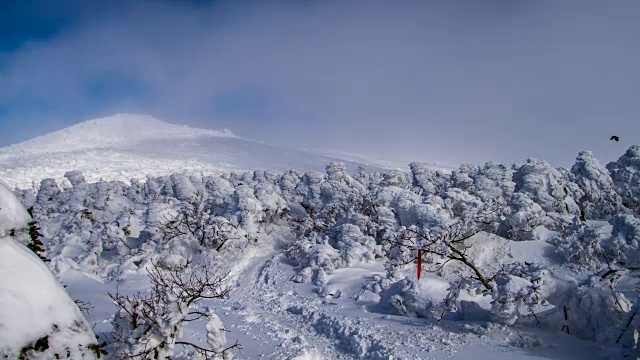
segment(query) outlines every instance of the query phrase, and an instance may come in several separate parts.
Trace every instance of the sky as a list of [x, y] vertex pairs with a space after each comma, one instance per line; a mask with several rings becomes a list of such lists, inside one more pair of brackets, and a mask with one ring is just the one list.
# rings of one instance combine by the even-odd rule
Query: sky
[[[286, 146], [349, 152], [386, 160], [481, 164], [487, 161], [524, 162], [529, 156], [545, 160], [556, 166], [571, 166], [578, 152], [589, 148], [604, 163], [618, 158], [629, 146], [640, 142], [640, 2], [635, 0], [462, 0], [458, 1], [436, 0], [286, 0], [154, 1], [0, 0], [0, 146], [10, 145], [86, 120], [124, 112], [148, 114], [169, 122], [216, 129], [227, 128], [242, 136]], [[620, 135], [620, 142], [609, 141], [611, 135]]]

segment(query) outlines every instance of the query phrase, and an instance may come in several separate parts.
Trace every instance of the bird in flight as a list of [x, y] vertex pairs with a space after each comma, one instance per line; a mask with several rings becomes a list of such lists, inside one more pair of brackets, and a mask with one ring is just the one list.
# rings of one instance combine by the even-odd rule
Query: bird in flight
[[613, 136], [609, 139], [612, 140], [613, 140], [617, 142], [619, 141], [619, 136]]

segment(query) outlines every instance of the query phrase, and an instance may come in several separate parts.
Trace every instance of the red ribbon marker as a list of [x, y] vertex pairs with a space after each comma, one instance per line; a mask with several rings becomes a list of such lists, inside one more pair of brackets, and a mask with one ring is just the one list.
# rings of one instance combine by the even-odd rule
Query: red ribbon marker
[[421, 257], [422, 249], [418, 249], [418, 254], [417, 271], [417, 279], [420, 280], [421, 272], [421, 265], [422, 261]]

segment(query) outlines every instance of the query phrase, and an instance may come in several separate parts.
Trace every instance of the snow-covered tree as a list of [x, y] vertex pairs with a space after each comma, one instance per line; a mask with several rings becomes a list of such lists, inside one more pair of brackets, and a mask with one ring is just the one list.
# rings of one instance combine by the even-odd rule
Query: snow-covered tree
[[624, 206], [634, 211], [636, 215], [640, 215], [640, 146], [634, 145], [629, 148], [617, 161], [611, 162], [606, 166], [613, 181], [615, 189], [620, 196]]
[[563, 213], [567, 210], [564, 204], [564, 200], [567, 195], [564, 186], [565, 179], [559, 171], [553, 168], [546, 162], [530, 158], [527, 163], [522, 165], [517, 168], [513, 175], [513, 181], [515, 184], [515, 192], [522, 193], [526, 195], [537, 204], [546, 212], [552, 212]]
[[615, 191], [613, 182], [606, 168], [600, 164], [590, 151], [581, 151], [576, 159], [576, 162], [571, 169], [572, 178], [571, 180], [577, 184], [580, 190], [580, 194], [573, 194], [587, 219], [601, 219], [616, 214], [620, 209], [622, 201], [620, 197]]
[[[172, 357], [176, 346], [184, 346], [209, 359], [231, 359], [230, 350], [239, 346], [237, 343], [229, 347], [225, 347], [226, 339], [221, 320], [209, 309], [201, 306], [200, 301], [208, 299], [221, 299], [227, 296], [231, 288], [225, 286], [226, 275], [216, 275], [210, 268], [202, 266], [192, 266], [185, 271], [165, 270], [153, 264], [147, 271], [152, 288], [145, 292], [140, 292], [134, 295], [108, 294], [119, 309], [113, 319], [115, 356], [128, 359], [168, 359]], [[193, 343], [182, 338], [185, 324], [202, 318], [207, 319], [207, 345]]]
[[412, 186], [413, 190], [421, 195], [437, 195], [442, 193], [446, 188], [449, 182], [449, 177], [444, 174], [440, 171], [431, 169], [425, 164], [416, 162], [409, 163], [413, 179]]

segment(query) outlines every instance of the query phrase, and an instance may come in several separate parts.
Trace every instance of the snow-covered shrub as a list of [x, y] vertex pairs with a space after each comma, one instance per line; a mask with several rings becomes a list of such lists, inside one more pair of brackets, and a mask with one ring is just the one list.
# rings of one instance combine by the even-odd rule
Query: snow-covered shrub
[[300, 181], [302, 176], [299, 171], [293, 170], [289, 170], [281, 175], [278, 181], [278, 185], [284, 199], [290, 202], [299, 203], [302, 201], [302, 196], [296, 192], [296, 186]]
[[449, 183], [449, 177], [444, 174], [440, 171], [434, 170], [429, 168], [424, 164], [416, 162], [413, 162], [409, 164], [413, 178], [412, 185], [412, 190], [420, 195], [439, 195], [446, 189]]
[[401, 228], [392, 245], [387, 256], [392, 265], [402, 266], [417, 259], [417, 250], [422, 249], [421, 254], [425, 267], [425, 272], [439, 272], [449, 263], [461, 265], [467, 275], [475, 279], [484, 290], [489, 291], [494, 290], [490, 278], [481, 268], [474, 263], [471, 252], [473, 239], [476, 235], [483, 231], [484, 224], [492, 222], [492, 209], [483, 208], [474, 214], [470, 214], [463, 218], [453, 218], [441, 226], [433, 228], [419, 227], [415, 225]]
[[379, 222], [376, 207], [369, 197], [356, 197], [349, 200], [334, 202], [323, 205], [322, 210], [313, 216], [295, 220], [292, 224], [295, 233], [300, 240], [294, 245], [292, 256], [296, 259], [301, 269], [300, 275], [296, 277], [297, 282], [317, 278], [318, 273], [330, 273], [337, 268], [353, 265], [358, 262], [368, 262], [382, 256], [382, 249], [380, 243], [386, 235], [384, 222]]
[[47, 204], [52, 202], [56, 200], [57, 195], [59, 195], [61, 191], [55, 179], [48, 178], [41, 181], [37, 197], [36, 198], [36, 202], [39, 204]]
[[426, 281], [419, 282], [411, 278], [405, 278], [388, 285], [380, 294], [380, 300], [375, 310], [385, 313], [393, 313], [405, 316], [436, 319], [441, 312], [449, 284], [448, 282], [442, 279], [434, 278], [430, 278]]
[[512, 179], [514, 170], [511, 166], [492, 162], [488, 162], [479, 168], [473, 179], [473, 192], [484, 201], [494, 201], [500, 204], [506, 204], [513, 194], [515, 190], [515, 184]]
[[[184, 271], [164, 270], [154, 264], [148, 271], [151, 288], [146, 292], [140, 292], [134, 295], [108, 294], [118, 308], [113, 320], [115, 356], [122, 358], [143, 359], [163, 359], [172, 357], [176, 345], [190, 348], [206, 358], [229, 358], [228, 351], [238, 346], [238, 344], [225, 348], [226, 339], [220, 319], [209, 309], [200, 307], [199, 302], [206, 299], [222, 299], [231, 291], [224, 284], [227, 277], [214, 274], [212, 270], [204, 266], [193, 266]], [[182, 339], [184, 326], [189, 322], [207, 317], [207, 338], [209, 346], [199, 345]]]
[[351, 224], [343, 224], [335, 228], [335, 240], [336, 238], [335, 248], [339, 251], [344, 262], [344, 263], [338, 265], [342, 267], [349, 266], [362, 262], [369, 262], [374, 260], [377, 253], [379, 253], [379, 249], [374, 238], [363, 234], [358, 226]]
[[188, 201], [195, 197], [199, 190], [189, 177], [184, 174], [171, 174], [170, 177], [172, 192], [173, 197], [181, 201]]
[[333, 202], [339, 203], [351, 199], [364, 192], [365, 187], [347, 174], [346, 166], [343, 163], [335, 162], [326, 166], [326, 181], [322, 183], [320, 187], [322, 196], [322, 203], [327, 204]]
[[76, 305], [46, 266], [36, 255], [24, 246], [18, 243], [15, 239], [28, 237], [27, 233], [30, 217], [17, 198], [5, 184], [0, 181], [0, 285], [0, 351], [0, 358], [11, 359], [52, 359], [56, 358], [91, 359], [99, 358], [102, 353], [91, 328]]
[[319, 210], [322, 203], [321, 196], [321, 185], [325, 180], [325, 173], [312, 171], [304, 174], [300, 182], [296, 186], [296, 193], [300, 194], [303, 206], [313, 209]]
[[496, 277], [496, 289], [493, 294], [492, 312], [496, 321], [512, 324], [521, 319], [526, 319], [530, 322], [556, 328], [569, 334], [575, 335], [583, 339], [594, 340], [604, 343], [612, 343], [619, 328], [623, 323], [630, 308], [630, 303], [621, 293], [617, 292], [601, 276], [592, 276], [580, 283], [575, 279], [560, 272], [516, 264]]
[[629, 148], [617, 161], [611, 162], [606, 166], [609, 172], [616, 190], [622, 200], [624, 206], [635, 211], [636, 215], [640, 215], [640, 146], [634, 145]]
[[[452, 216], [459, 217], [466, 217], [479, 211], [485, 204], [482, 199], [464, 190], [455, 187], [447, 190], [443, 197], [446, 209], [451, 210]], [[429, 198], [430, 202], [432, 203], [438, 198]]]
[[[595, 340], [601, 343], [610, 344], [614, 343], [619, 333], [619, 329], [623, 326], [631, 307], [630, 303], [623, 294], [615, 291], [608, 284], [604, 284], [600, 276], [592, 276], [577, 287], [574, 292], [569, 294], [566, 303], [562, 305], [563, 317], [566, 313], [565, 320], [567, 333], [575, 335], [583, 339]], [[549, 299], [558, 308], [560, 304], [555, 303]]]
[[[394, 231], [396, 225], [395, 214], [387, 205], [397, 206], [402, 199], [394, 199], [394, 194], [403, 193], [410, 197], [420, 197], [410, 191], [391, 186], [394, 190], [383, 196], [387, 201], [381, 201], [375, 189], [367, 189], [347, 173], [343, 163], [332, 163], [327, 168], [326, 176], [315, 176], [319, 179], [326, 179], [318, 185], [320, 193], [311, 200], [307, 193], [304, 197], [303, 204], [313, 202], [316, 210], [312, 212], [313, 207], [309, 207], [308, 215], [294, 218], [291, 223], [293, 229], [299, 240], [292, 249], [290, 256], [296, 259], [300, 269], [299, 274], [295, 277], [296, 281], [314, 280], [317, 284], [322, 283], [323, 274], [331, 273], [334, 269], [352, 265], [358, 262], [375, 260], [383, 255], [382, 244]], [[306, 184], [299, 185], [299, 189], [309, 189]], [[412, 206], [410, 201], [405, 206]]]
[[519, 241], [522, 240], [533, 240], [533, 230], [544, 222], [546, 213], [539, 204], [535, 203], [527, 194], [518, 192], [514, 194], [510, 203], [510, 211], [506, 218], [506, 224], [508, 225], [508, 229], [506, 235], [510, 239]]
[[631, 215], [622, 214], [624, 215], [618, 215], [611, 219], [610, 223], [612, 226], [611, 237], [602, 245], [607, 249], [607, 253], [617, 262], [628, 268], [636, 268], [640, 267], [640, 219]]
[[[518, 320], [524, 317], [531, 318], [539, 323], [539, 319], [536, 314], [551, 308], [549, 301], [545, 297], [547, 294], [544, 287], [548, 287], [550, 279], [549, 274], [546, 270], [541, 269], [534, 265], [526, 264], [514, 263], [506, 266], [496, 275], [491, 311], [494, 321], [511, 325], [515, 324]], [[567, 282], [569, 288], [573, 287], [573, 282]]]
[[576, 162], [571, 169], [572, 178], [571, 180], [577, 184], [580, 190], [580, 194], [574, 194], [580, 207], [588, 219], [601, 219], [613, 215], [619, 211], [621, 206], [622, 201], [619, 195], [615, 192], [613, 182], [606, 168], [600, 164], [590, 151], [583, 151], [578, 154]]
[[410, 189], [412, 182], [411, 176], [403, 171], [397, 170], [391, 170], [383, 174], [382, 179], [379, 185], [385, 187], [391, 186], [398, 187], [404, 189]]
[[564, 186], [565, 179], [559, 171], [553, 168], [546, 162], [530, 158], [526, 163], [517, 168], [513, 175], [514, 189], [516, 193], [521, 193], [526, 195], [537, 204], [546, 212], [554, 212], [563, 213], [567, 210], [564, 205], [564, 200], [567, 195]]
[[[234, 212], [226, 216], [216, 216], [215, 211], [216, 203], [201, 191], [197, 191], [188, 201], [181, 203], [177, 211], [172, 211], [173, 215], [160, 226], [159, 232], [162, 236], [162, 251], [160, 256], [159, 265], [169, 269], [183, 268], [191, 262], [193, 257], [206, 249], [212, 249], [218, 252], [228, 245], [229, 241], [247, 239], [251, 231], [256, 234], [257, 230], [253, 215], [260, 212], [261, 207], [253, 197], [253, 192], [249, 193], [248, 188], [241, 186], [240, 199], [233, 197], [234, 204], [228, 207]], [[247, 230], [240, 228], [242, 224]]]
[[69, 171], [64, 174], [64, 177], [68, 180], [71, 185], [75, 187], [76, 186], [86, 183], [86, 180], [82, 172], [78, 171]]
[[640, 313], [640, 298], [637, 298], [626, 318], [623, 325], [619, 330], [619, 333], [616, 339], [616, 343], [624, 348], [627, 356], [633, 358], [633, 357], [640, 358]]
[[467, 191], [471, 190], [473, 186], [473, 175], [478, 171], [478, 167], [470, 164], [462, 164], [458, 169], [452, 172], [451, 177], [451, 186]]
[[[276, 175], [268, 172], [253, 172], [248, 174], [205, 176], [188, 176], [181, 174], [151, 178], [144, 182], [106, 182], [88, 183], [81, 181], [81, 173], [68, 173], [72, 185], [61, 190], [54, 181], [45, 180], [37, 196], [41, 201], [34, 204], [34, 215], [47, 239], [47, 254], [52, 260], [52, 270], [59, 271], [69, 267], [101, 277], [116, 277], [124, 271], [139, 271], [148, 261], [157, 259], [165, 267], [185, 267], [193, 256], [207, 249], [222, 251], [229, 247], [246, 246], [248, 242], [272, 230], [279, 220], [289, 214], [288, 203], [281, 197]], [[229, 182], [233, 178], [236, 184]]]
[[563, 232], [549, 239], [549, 243], [555, 246], [555, 251], [568, 266], [577, 265], [587, 266], [589, 268], [596, 269], [602, 266], [604, 260], [603, 256], [606, 256], [603, 249], [603, 242], [609, 235], [606, 230], [601, 226], [596, 226], [581, 222], [575, 217], [573, 224]]

